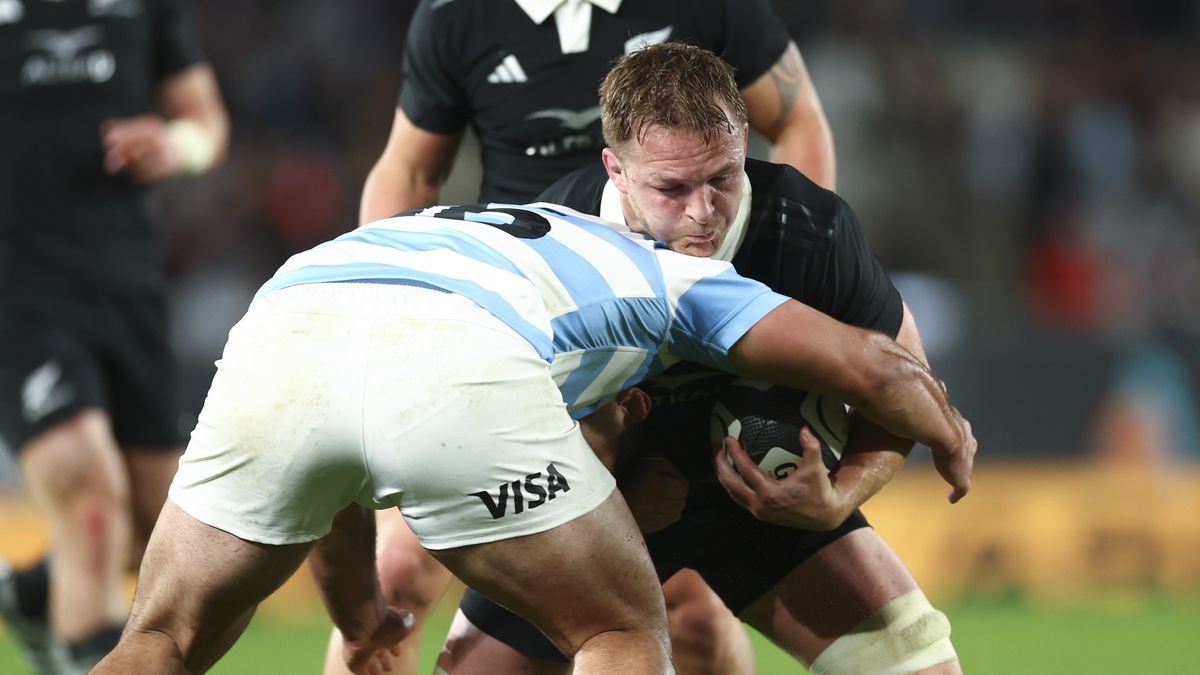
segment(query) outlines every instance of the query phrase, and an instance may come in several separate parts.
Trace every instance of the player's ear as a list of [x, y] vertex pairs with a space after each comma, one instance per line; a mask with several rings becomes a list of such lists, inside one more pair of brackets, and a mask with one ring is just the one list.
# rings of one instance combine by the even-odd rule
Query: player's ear
[[603, 164], [610, 179], [622, 193], [627, 193], [627, 188], [625, 182], [626, 177], [624, 171], [621, 161], [616, 152], [610, 148], [607, 147], [602, 150], [601, 156]]
[[652, 407], [651, 399], [645, 391], [634, 386], [618, 393], [614, 400], [625, 410], [624, 421], [626, 426], [644, 421], [648, 416]]

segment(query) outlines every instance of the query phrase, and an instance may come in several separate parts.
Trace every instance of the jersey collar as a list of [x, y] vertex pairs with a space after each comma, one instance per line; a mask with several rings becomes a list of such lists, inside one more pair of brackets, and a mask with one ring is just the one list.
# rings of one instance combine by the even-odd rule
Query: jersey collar
[[[537, 24], [541, 24], [549, 17], [563, 4], [569, 0], [515, 0], [516, 4]], [[616, 13], [623, 0], [583, 0], [612, 14]]]
[[[749, 177], [743, 171], [743, 196], [738, 211], [720, 248], [711, 258], [731, 263], [745, 238], [752, 197], [752, 187]], [[628, 226], [624, 217], [619, 191], [610, 178], [604, 186], [600, 204], [599, 215], [602, 219]]]

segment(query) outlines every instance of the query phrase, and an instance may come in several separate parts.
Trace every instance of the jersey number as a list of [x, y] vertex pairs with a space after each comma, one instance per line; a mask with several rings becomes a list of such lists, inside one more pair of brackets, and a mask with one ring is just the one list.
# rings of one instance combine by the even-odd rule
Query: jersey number
[[543, 237], [550, 232], [551, 226], [548, 220], [539, 213], [518, 208], [492, 207], [485, 205], [466, 205], [449, 207], [433, 207], [408, 211], [397, 215], [418, 215], [479, 223], [493, 226], [515, 237], [526, 239], [535, 239]]

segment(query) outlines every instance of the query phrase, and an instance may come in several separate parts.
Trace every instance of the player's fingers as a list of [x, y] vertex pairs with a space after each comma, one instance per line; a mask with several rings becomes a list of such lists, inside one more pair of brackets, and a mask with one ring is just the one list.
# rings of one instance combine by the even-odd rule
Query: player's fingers
[[726, 439], [726, 452], [735, 469], [749, 488], [756, 492], [769, 480], [757, 464], [748, 454], [737, 440], [731, 436]]
[[121, 171], [127, 164], [127, 159], [124, 153], [114, 150], [110, 150], [105, 153], [103, 164], [105, 171], [110, 174], [115, 174]]
[[971, 485], [971, 481], [968, 475], [952, 483], [953, 488], [949, 496], [949, 502], [952, 504], [956, 503], [962, 499], [969, 492]]
[[748, 508], [750, 502], [754, 495], [753, 491], [747, 485], [742, 475], [729, 464], [727, 451], [723, 448], [718, 448], [714, 455], [713, 462], [718, 479], [725, 490], [734, 501], [740, 505]]
[[824, 470], [824, 463], [820, 441], [807, 425], [801, 428], [799, 435], [799, 440], [803, 453], [801, 460], [802, 464], [809, 468], [819, 465], [820, 470]]

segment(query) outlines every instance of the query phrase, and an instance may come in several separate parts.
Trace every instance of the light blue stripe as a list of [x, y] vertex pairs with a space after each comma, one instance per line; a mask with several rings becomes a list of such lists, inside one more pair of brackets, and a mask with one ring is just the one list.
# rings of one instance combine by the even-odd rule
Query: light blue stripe
[[672, 337], [671, 352], [684, 359], [695, 361], [729, 371], [728, 351], [744, 334], [768, 313], [786, 301], [787, 297], [774, 292], [759, 282], [741, 277], [731, 268], [716, 276], [701, 278], [680, 297], [671, 331]]
[[512, 273], [523, 276], [521, 271], [511, 260], [464, 231], [448, 228], [425, 232], [372, 229], [353, 230], [338, 237], [334, 242], [359, 242], [401, 251], [449, 250]]
[[272, 278], [256, 294], [254, 301], [271, 292], [293, 286], [318, 283], [342, 283], [346, 282], [407, 284], [422, 285], [461, 295], [469, 298], [512, 328], [532, 345], [543, 359], [550, 361], [554, 354], [554, 347], [550, 337], [524, 318], [498, 293], [484, 288], [472, 281], [452, 278], [424, 271], [377, 263], [364, 263], [350, 265], [308, 266]]
[[532, 208], [528, 210], [539, 212], [549, 217], [555, 217], [577, 226], [596, 236], [615, 247], [632, 261], [642, 274], [643, 278], [648, 282], [655, 295], [666, 296], [666, 289], [657, 259], [653, 251], [631, 241], [627, 235], [617, 231], [608, 225], [597, 221], [538, 208]]
[[[577, 404], [585, 390], [596, 380], [598, 376], [613, 358], [614, 350], [607, 349], [603, 350], [595, 350], [584, 353], [578, 367], [572, 371], [559, 387], [564, 401], [569, 408]], [[575, 410], [571, 415], [577, 420], [584, 415]]]
[[599, 301], [603, 301], [615, 297], [615, 293], [607, 281], [591, 262], [560, 242], [549, 237], [536, 239], [524, 240], [532, 249], [546, 261], [577, 307], [581, 307]]
[[568, 352], [586, 349], [620, 347], [633, 347], [653, 352], [666, 340], [670, 322], [669, 309], [665, 300], [661, 298], [614, 298], [605, 302], [594, 303], [551, 320], [556, 352]]

